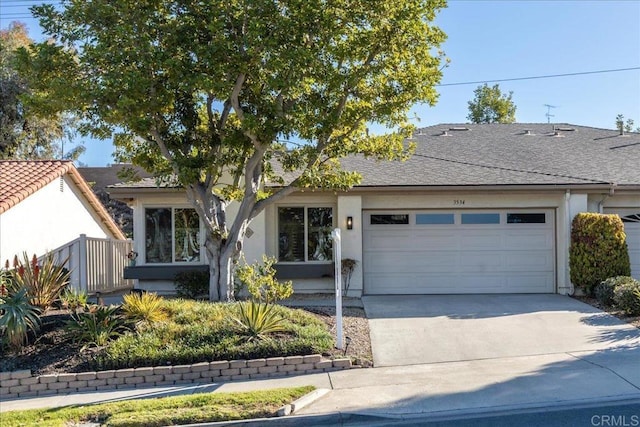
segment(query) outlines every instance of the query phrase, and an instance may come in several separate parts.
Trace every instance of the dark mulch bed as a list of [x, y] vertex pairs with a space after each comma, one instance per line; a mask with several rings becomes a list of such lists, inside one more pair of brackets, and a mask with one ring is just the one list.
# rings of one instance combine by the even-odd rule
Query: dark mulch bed
[[90, 370], [91, 365], [90, 360], [92, 351], [81, 352], [82, 344], [74, 343], [64, 330], [64, 325], [71, 318], [65, 311], [51, 311], [41, 317], [42, 323], [37, 337], [29, 336], [29, 344], [17, 352], [4, 351], [0, 352], [0, 371], [9, 371], [30, 369], [33, 373], [38, 375], [59, 372], [81, 372]]

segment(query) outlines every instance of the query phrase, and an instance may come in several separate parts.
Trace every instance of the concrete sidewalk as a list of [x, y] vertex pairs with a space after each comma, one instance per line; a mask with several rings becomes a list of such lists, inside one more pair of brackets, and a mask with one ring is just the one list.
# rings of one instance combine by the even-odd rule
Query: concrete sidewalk
[[[24, 399], [1, 400], [0, 411], [88, 404], [128, 399], [147, 398], [204, 392], [224, 392], [266, 389], [304, 385], [311, 385], [331, 391], [295, 414], [302, 415], [295, 425], [332, 425], [351, 414], [375, 417], [407, 418], [430, 416], [437, 417], [541, 407], [551, 407], [582, 404], [590, 402], [640, 399], [640, 348], [619, 348], [602, 351], [553, 354], [407, 366], [363, 369], [253, 381], [122, 390]], [[276, 424], [284, 420], [273, 419]]]
[[597, 401], [619, 400], [640, 398], [640, 348], [618, 348], [596, 352], [565, 353], [408, 366], [380, 368], [362, 371], [345, 371], [331, 374], [332, 391], [321, 399], [303, 409], [299, 414], [347, 413], [388, 417], [405, 417], [456, 415], [527, 408], [548, 407]]

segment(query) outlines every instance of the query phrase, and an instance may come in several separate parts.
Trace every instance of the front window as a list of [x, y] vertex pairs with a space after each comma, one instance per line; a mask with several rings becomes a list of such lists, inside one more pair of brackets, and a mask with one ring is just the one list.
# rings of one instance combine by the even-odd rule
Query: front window
[[333, 225], [333, 209], [329, 207], [279, 207], [278, 212], [278, 261], [291, 262], [320, 261], [332, 261], [332, 247], [331, 232]]
[[180, 208], [146, 208], [145, 213], [145, 239], [146, 263], [200, 262], [199, 218], [194, 209]]

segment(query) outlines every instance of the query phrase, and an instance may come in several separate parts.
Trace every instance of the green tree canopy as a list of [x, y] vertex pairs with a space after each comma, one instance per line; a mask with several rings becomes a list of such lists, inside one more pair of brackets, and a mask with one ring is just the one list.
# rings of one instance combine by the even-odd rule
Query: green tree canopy
[[[187, 196], [206, 225], [206, 254], [210, 261], [211, 299], [233, 298], [232, 274], [249, 222], [269, 205], [301, 188], [346, 190], [361, 180], [358, 172], [342, 170], [339, 159], [354, 154], [385, 160], [406, 158], [412, 149], [403, 142], [413, 129], [407, 118], [410, 107], [419, 101], [434, 104], [438, 96], [433, 86], [441, 80], [439, 47], [446, 35], [432, 24], [437, 11], [445, 6], [445, 0], [399, 0], [391, 2], [375, 0], [125, 0], [63, 1], [59, 12], [51, 4], [33, 8], [43, 27], [58, 43], [39, 44], [31, 54], [23, 50], [22, 70], [33, 70], [30, 81], [39, 84], [35, 102], [45, 111], [71, 110], [85, 119], [84, 124], [95, 136], [113, 135], [120, 159], [127, 158], [159, 176], [169, 176], [186, 189]], [[367, 123], [379, 123], [395, 131], [375, 136], [366, 132]], [[227, 220], [226, 207], [233, 199], [240, 205], [234, 221]], [[278, 188], [263, 186], [267, 180], [280, 184]], [[301, 141], [298, 145], [284, 144], [283, 140]]]
[[[61, 153], [61, 143], [73, 128], [71, 119], [60, 112], [49, 114], [38, 114], [30, 105], [23, 103], [23, 96], [30, 94], [30, 88], [24, 76], [15, 68], [16, 53], [19, 48], [28, 48], [33, 42], [29, 37], [25, 25], [14, 21], [6, 30], [0, 30], [0, 159], [22, 159], [59, 158]], [[83, 151], [83, 147], [78, 146], [64, 156], [68, 159], [76, 159]]]
[[503, 94], [498, 84], [491, 87], [486, 84], [478, 86], [474, 92], [474, 99], [468, 102], [469, 113], [467, 119], [473, 123], [515, 123], [515, 117], [516, 107], [512, 100], [513, 91], [508, 94]]

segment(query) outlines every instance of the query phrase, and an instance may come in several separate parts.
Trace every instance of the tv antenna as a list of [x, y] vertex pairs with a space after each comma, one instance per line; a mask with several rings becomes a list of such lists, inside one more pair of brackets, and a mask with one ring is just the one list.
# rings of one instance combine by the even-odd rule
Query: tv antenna
[[553, 108], [557, 108], [557, 106], [552, 105], [548, 104], [544, 104], [545, 107], [547, 107], [547, 112], [545, 115], [547, 118], [547, 122], [550, 123], [550, 118], [555, 116], [556, 115], [550, 114], [551, 109]]

